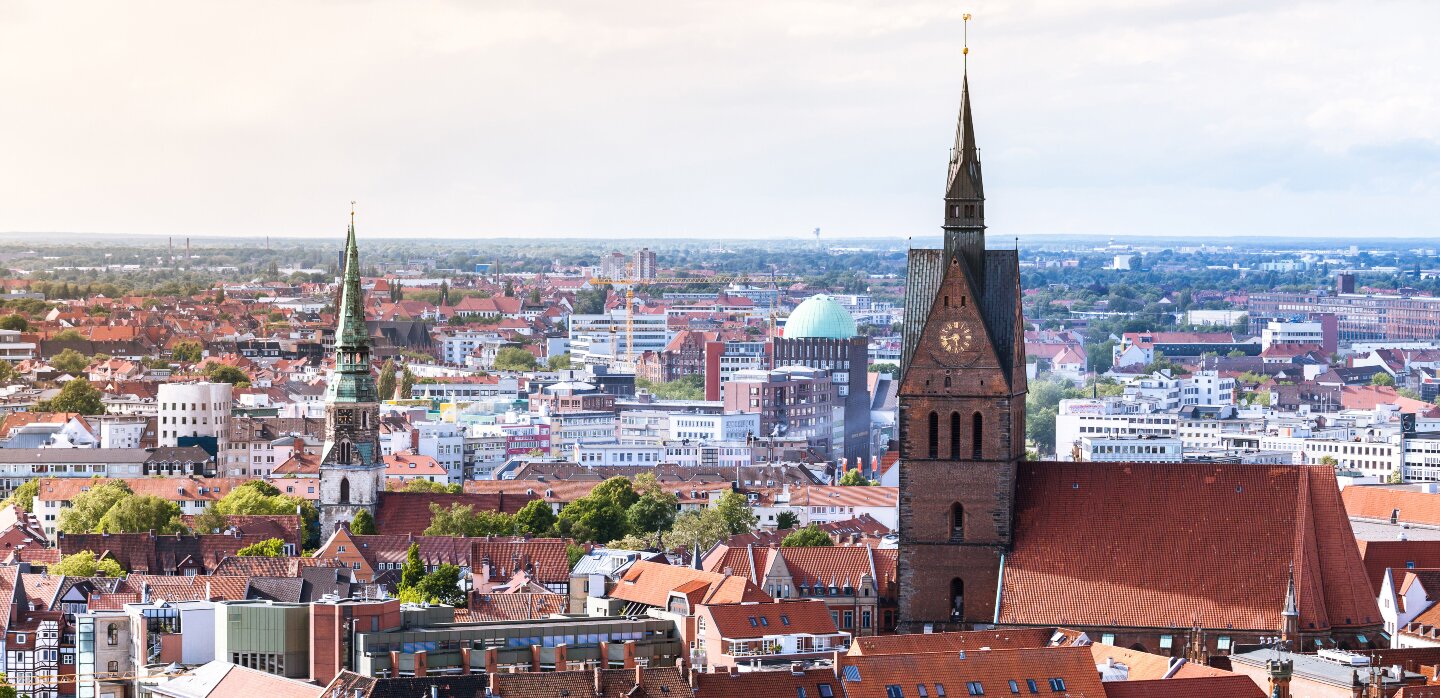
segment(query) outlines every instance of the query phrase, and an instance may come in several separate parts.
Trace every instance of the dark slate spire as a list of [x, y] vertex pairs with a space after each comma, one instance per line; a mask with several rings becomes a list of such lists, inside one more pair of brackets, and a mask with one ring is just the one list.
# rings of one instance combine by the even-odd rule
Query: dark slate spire
[[967, 44], [963, 49], [966, 63], [962, 69], [961, 105], [957, 122], [955, 142], [951, 150], [945, 195], [944, 246], [946, 263], [958, 255], [964, 262], [975, 292], [983, 292], [985, 284], [985, 234], [983, 180], [978, 147], [974, 131], [973, 115], [968, 84], [968, 25], [969, 15], [965, 15], [967, 34]]

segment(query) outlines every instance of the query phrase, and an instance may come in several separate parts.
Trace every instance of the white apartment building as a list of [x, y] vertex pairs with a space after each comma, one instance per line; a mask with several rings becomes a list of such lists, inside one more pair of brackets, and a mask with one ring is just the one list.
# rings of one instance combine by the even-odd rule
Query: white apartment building
[[731, 380], [737, 372], [750, 370], [763, 370], [768, 368], [769, 359], [766, 349], [766, 343], [762, 341], [725, 341], [723, 345], [719, 359], [719, 380], [722, 384]]
[[636, 444], [657, 445], [669, 436], [671, 413], [658, 411], [637, 411], [621, 411], [617, 423], [617, 441], [621, 444]]
[[1259, 437], [1260, 450], [1273, 451], [1286, 451], [1294, 453], [1294, 463], [1317, 464], [1333, 459], [1338, 469], [1356, 471], [1366, 476], [1388, 478], [1393, 473], [1402, 471], [1405, 449], [1397, 434], [1392, 436], [1366, 437], [1355, 437], [1355, 440], [1318, 437], [1276, 436], [1263, 435]]
[[574, 348], [577, 341], [583, 338], [589, 341], [593, 353], [596, 342], [610, 343], [612, 335], [617, 346], [609, 348], [623, 354], [630, 352], [638, 356], [647, 351], [663, 351], [673, 335], [668, 328], [666, 314], [633, 314], [634, 332], [634, 347], [628, 347], [626, 313], [622, 308], [603, 314], [574, 314], [569, 317], [568, 335]]
[[1159, 371], [1130, 381], [1124, 388], [1125, 395], [1130, 398], [1151, 401], [1159, 410], [1176, 410], [1183, 406], [1196, 405], [1223, 405], [1234, 404], [1235, 384], [1233, 378], [1223, 377], [1214, 371], [1201, 371], [1187, 377], [1173, 377], [1166, 371]]
[[1440, 436], [1432, 433], [1404, 439], [1402, 474], [1405, 481], [1440, 482]]
[[37, 343], [21, 341], [22, 332], [15, 330], [0, 330], [0, 360], [16, 363], [35, 358]]
[[445, 378], [433, 383], [415, 383], [412, 387], [410, 395], [411, 399], [423, 399], [447, 403], [464, 403], [488, 401], [498, 398], [513, 400], [519, 396], [519, 379], [514, 376], [483, 377], [477, 376], [470, 378]]
[[475, 424], [466, 428], [462, 446], [465, 470], [469, 479], [489, 480], [493, 478], [495, 469], [503, 465], [508, 458], [507, 449], [507, 437], [499, 426]]
[[1081, 451], [1083, 460], [1089, 462], [1135, 462], [1158, 463], [1183, 463], [1184, 448], [1179, 437], [1115, 437], [1097, 436], [1081, 438]]
[[676, 441], [708, 442], [731, 441], [743, 442], [749, 436], [758, 436], [760, 427], [760, 415], [756, 413], [737, 413], [724, 414], [673, 414], [669, 416], [668, 439]]
[[556, 455], [567, 453], [574, 446], [584, 444], [616, 444], [616, 416], [610, 412], [562, 412], [538, 418], [538, 421], [549, 425], [551, 454]]
[[657, 445], [615, 444], [582, 444], [573, 446], [570, 452], [575, 463], [595, 467], [634, 466], [652, 466], [662, 464], [672, 464], [687, 467], [715, 467], [728, 469], [753, 465], [753, 450], [749, 444], [742, 442], [698, 443], [668, 442]]
[[1276, 345], [1324, 345], [1322, 323], [1314, 321], [1285, 322], [1270, 320], [1262, 330], [1261, 337], [1262, 350], [1267, 350]]
[[225, 383], [196, 382], [192, 383], [164, 383], [159, 386], [157, 401], [159, 405], [157, 425], [158, 431], [158, 445], [164, 447], [178, 446], [180, 437], [213, 437], [217, 439], [219, 452], [225, 452], [228, 445], [228, 425], [232, 404], [232, 385]]
[[[454, 333], [441, 335], [436, 337], [439, 358], [446, 364], [464, 365], [467, 358], [475, 354], [476, 350], [488, 343], [506, 343], [504, 339], [496, 332], [472, 330], [462, 330]], [[391, 396], [381, 396], [387, 399]]]
[[1073, 460], [1072, 449], [1077, 443], [1083, 449], [1082, 438], [1105, 437], [1178, 437], [1179, 418], [1178, 414], [1157, 411], [1151, 403], [1115, 398], [1061, 400], [1056, 420], [1057, 459], [1065, 461]]
[[462, 429], [454, 423], [422, 421], [415, 424], [416, 453], [433, 458], [446, 470], [449, 483], [460, 483], [465, 479], [464, 465], [465, 437]]

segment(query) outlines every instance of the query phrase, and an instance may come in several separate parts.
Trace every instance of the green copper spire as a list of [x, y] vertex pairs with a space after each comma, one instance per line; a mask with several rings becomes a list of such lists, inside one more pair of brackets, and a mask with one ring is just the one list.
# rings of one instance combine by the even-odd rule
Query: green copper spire
[[344, 402], [355, 403], [378, 402], [374, 380], [371, 372], [369, 338], [365, 317], [363, 294], [361, 287], [358, 250], [352, 209], [351, 220], [347, 235], [342, 286], [335, 339], [336, 363], [335, 372], [327, 387], [326, 399], [328, 403]]

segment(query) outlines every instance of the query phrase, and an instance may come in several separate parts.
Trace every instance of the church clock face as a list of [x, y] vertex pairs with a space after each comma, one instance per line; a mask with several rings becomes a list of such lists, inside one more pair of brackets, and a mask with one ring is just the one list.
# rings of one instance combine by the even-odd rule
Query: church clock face
[[939, 337], [941, 346], [945, 351], [956, 354], [970, 352], [974, 345], [974, 330], [968, 323], [957, 321], [951, 321], [942, 327]]
[[353, 423], [353, 412], [349, 410], [338, 410], [335, 414], [336, 424], [348, 426]]

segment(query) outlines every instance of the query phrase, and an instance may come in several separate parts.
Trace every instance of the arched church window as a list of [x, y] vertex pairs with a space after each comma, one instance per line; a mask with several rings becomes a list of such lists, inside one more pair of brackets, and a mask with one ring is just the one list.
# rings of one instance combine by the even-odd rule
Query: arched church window
[[348, 482], [348, 478], [342, 477], [339, 488], [339, 504], [348, 504], [350, 500], [350, 483]]
[[928, 458], [933, 459], [938, 458], [939, 451], [938, 447], [939, 443], [938, 435], [938, 413], [931, 411], [928, 418]]
[[980, 412], [976, 411], [972, 417], [972, 440], [971, 444], [972, 452], [972, 459], [979, 460], [982, 458], [982, 448], [983, 418]]
[[951, 619], [956, 621], [964, 619], [964, 584], [962, 579], [958, 577], [952, 579], [950, 586], [951, 614]]
[[[961, 419], [958, 412], [953, 412], [950, 416], [950, 460], [961, 460]], [[947, 376], [947, 385], [949, 379]]]
[[952, 504], [948, 523], [950, 527], [952, 541], [962, 541], [964, 536], [964, 509], [962, 504], [957, 502]]

